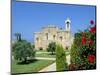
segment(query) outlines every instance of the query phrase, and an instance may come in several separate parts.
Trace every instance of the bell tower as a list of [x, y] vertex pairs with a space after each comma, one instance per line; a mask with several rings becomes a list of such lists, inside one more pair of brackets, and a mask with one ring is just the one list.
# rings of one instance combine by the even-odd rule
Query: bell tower
[[71, 20], [68, 18], [65, 20], [65, 30], [70, 31]]

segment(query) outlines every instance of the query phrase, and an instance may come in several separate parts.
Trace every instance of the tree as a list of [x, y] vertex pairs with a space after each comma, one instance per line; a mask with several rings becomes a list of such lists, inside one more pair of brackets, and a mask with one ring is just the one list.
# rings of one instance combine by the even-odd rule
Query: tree
[[79, 64], [80, 62], [79, 63], [80, 57], [79, 56], [79, 52], [78, 52], [80, 48], [82, 45], [80, 41], [81, 41], [82, 32], [78, 33], [75, 33], [74, 41], [72, 47], [71, 45], [71, 50], [70, 54], [71, 58], [71, 64]]
[[16, 33], [14, 34], [16, 37], [17, 41], [21, 41], [21, 33]]
[[18, 41], [15, 45], [13, 49], [15, 50], [13, 50], [14, 54], [14, 58], [19, 61], [27, 63], [25, 62], [27, 62], [27, 58], [30, 57], [34, 57], [35, 53], [33, 50], [33, 49], [30, 43], [25, 40], [20, 40], [22, 41]]
[[35, 45], [33, 44], [32, 43], [32, 48], [35, 49]]
[[73, 63], [76, 64], [78, 63], [78, 57], [79, 59], [78, 53], [78, 49], [76, 45], [77, 44], [73, 44], [71, 47], [71, 53], [70, 51], [71, 61], [72, 65]]
[[[78, 52], [78, 48], [76, 44], [74, 43], [76, 42], [74, 42], [71, 47], [70, 53], [71, 59], [71, 64], [69, 66], [69, 70], [77, 70], [78, 66], [77, 65], [81, 63], [80, 60], [79, 53]], [[74, 38], [74, 40], [75, 40], [75, 39]]]
[[56, 43], [54, 42], [50, 42], [52, 43], [49, 43], [47, 50], [49, 53], [50, 51], [52, 55], [53, 55], [56, 49]]
[[57, 71], [63, 71], [68, 69], [65, 67], [68, 67], [68, 64], [66, 62], [66, 57], [65, 52], [62, 46], [63, 45], [59, 45], [59, 43], [56, 47], [56, 67]]

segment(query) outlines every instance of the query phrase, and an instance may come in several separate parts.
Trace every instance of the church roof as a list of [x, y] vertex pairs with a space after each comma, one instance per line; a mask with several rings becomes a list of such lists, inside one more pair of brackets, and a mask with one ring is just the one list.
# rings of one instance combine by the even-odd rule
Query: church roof
[[58, 28], [54, 25], [49, 25], [45, 27], [41, 27], [44, 28]]
[[63, 30], [59, 30], [58, 32], [70, 32], [66, 30], [61, 29]]

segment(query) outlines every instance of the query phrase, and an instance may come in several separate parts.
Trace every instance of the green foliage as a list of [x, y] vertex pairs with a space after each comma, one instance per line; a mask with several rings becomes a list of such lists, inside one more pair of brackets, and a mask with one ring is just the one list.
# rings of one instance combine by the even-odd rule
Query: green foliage
[[20, 40], [22, 41], [18, 41], [15, 45], [13, 49], [14, 57], [15, 59], [19, 61], [23, 61], [26, 62], [28, 57], [34, 57], [35, 53], [33, 50], [33, 49], [30, 43], [24, 40]]
[[70, 57], [71, 55], [71, 63], [77, 64], [79, 61], [78, 50], [78, 46], [77, 48], [76, 44], [73, 44], [71, 48]]
[[81, 47], [82, 43], [81, 45], [81, 40], [82, 32], [78, 33], [75, 33], [74, 42], [74, 43], [77, 47]]
[[35, 45], [33, 43], [32, 48], [35, 49]]
[[54, 42], [50, 42], [52, 43], [49, 43], [47, 50], [49, 53], [50, 51], [52, 55], [53, 55], [56, 49], [56, 43]]
[[57, 71], [62, 71], [66, 70], [67, 65], [66, 62], [66, 55], [64, 50], [62, 46], [63, 45], [59, 45], [59, 43], [56, 47], [56, 67]]
[[69, 70], [77, 70], [78, 68], [78, 64], [79, 66], [82, 62], [80, 60], [79, 52], [82, 45], [81, 41], [82, 33], [83, 32], [78, 32], [80, 33], [75, 33], [74, 40], [74, 41], [71, 47], [71, 53], [70, 51], [71, 60], [71, 64], [69, 66]]

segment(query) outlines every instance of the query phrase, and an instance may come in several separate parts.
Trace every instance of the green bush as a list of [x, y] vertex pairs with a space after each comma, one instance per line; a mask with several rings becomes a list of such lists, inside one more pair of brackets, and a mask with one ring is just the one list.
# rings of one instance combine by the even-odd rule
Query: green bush
[[66, 57], [65, 52], [62, 46], [63, 45], [59, 45], [59, 43], [56, 47], [56, 67], [57, 71], [63, 71], [67, 69], [66, 66], [67, 68]]
[[50, 51], [52, 55], [53, 55], [56, 49], [56, 43], [54, 42], [50, 42], [52, 43], [49, 43], [47, 50], [49, 53]]

